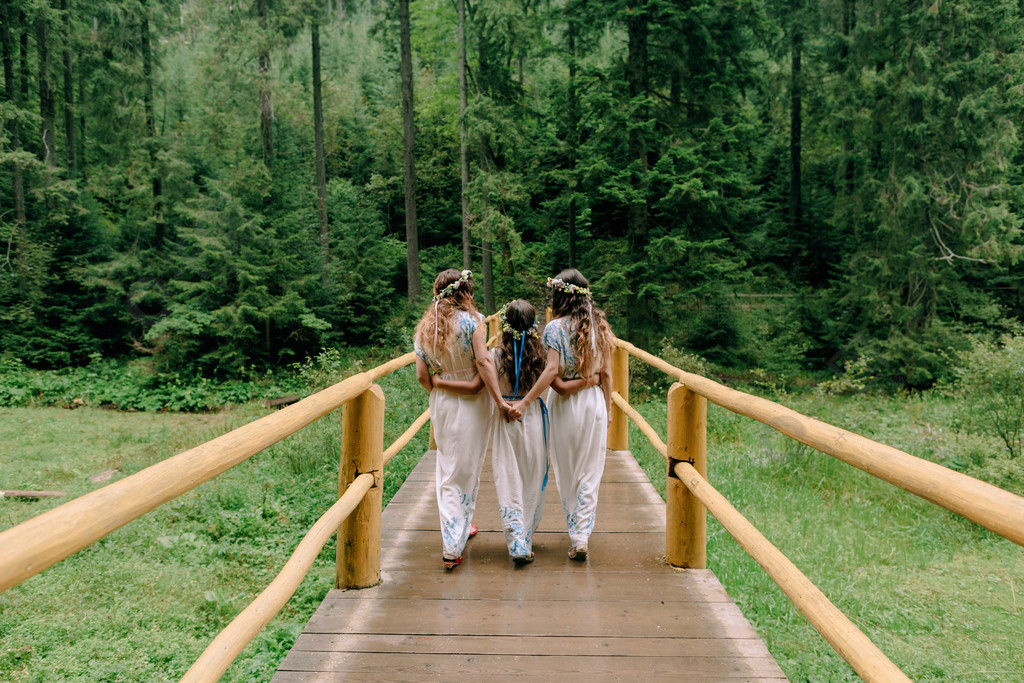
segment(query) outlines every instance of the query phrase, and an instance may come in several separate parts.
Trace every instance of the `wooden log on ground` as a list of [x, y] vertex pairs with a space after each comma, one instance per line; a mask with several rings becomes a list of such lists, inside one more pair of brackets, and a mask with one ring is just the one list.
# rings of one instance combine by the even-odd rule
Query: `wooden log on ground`
[[0, 492], [0, 498], [38, 499], [43, 498], [51, 498], [66, 497], [68, 493], [60, 491], [38, 490], [14, 490], [2, 489]]
[[301, 400], [301, 396], [290, 395], [274, 399], [265, 400], [262, 402], [262, 406], [267, 408], [284, 406], [293, 404]]

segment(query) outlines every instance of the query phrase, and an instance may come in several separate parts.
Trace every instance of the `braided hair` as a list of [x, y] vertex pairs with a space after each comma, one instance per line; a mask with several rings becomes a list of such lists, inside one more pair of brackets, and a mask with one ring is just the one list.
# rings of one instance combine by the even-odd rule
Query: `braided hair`
[[549, 282], [552, 286], [552, 309], [554, 317], [568, 317], [571, 324], [577, 374], [582, 378], [588, 377], [596, 372], [596, 367], [605, 350], [612, 346], [612, 333], [604, 312], [593, 304], [590, 296], [588, 280], [576, 269], [565, 269]]

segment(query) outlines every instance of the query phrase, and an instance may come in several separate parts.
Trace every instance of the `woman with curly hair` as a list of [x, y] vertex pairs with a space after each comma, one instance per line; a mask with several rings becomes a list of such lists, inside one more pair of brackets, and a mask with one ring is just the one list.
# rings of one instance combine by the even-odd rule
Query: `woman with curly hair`
[[[437, 446], [436, 489], [442, 537], [442, 558], [446, 570], [459, 565], [468, 538], [477, 532], [472, 522], [483, 462], [486, 454], [489, 423], [493, 413], [492, 398], [504, 414], [509, 407], [500, 392], [493, 362], [486, 348], [486, 327], [473, 299], [472, 272], [447, 269], [436, 277], [433, 288], [434, 297], [416, 328], [414, 336], [417, 379], [429, 393], [430, 414]], [[477, 389], [466, 388], [478, 375], [488, 390], [490, 399]]]

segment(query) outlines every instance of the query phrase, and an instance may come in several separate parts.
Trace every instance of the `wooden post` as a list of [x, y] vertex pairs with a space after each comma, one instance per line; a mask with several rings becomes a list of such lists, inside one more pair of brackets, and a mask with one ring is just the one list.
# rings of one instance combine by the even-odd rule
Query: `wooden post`
[[339, 497], [356, 477], [364, 473], [374, 474], [374, 484], [353, 512], [338, 528], [336, 579], [336, 588], [364, 588], [376, 585], [380, 582], [380, 550], [382, 499], [384, 395], [380, 387], [375, 384], [342, 407], [342, 448], [339, 481]]
[[[629, 355], [627, 351], [616, 346], [612, 350], [612, 391], [617, 392], [627, 403], [629, 398]], [[613, 404], [611, 408], [612, 414], [608, 429], [607, 446], [609, 450], [629, 450], [628, 431], [628, 416], [618, 407]]]
[[707, 524], [705, 507], [678, 478], [674, 472], [675, 465], [681, 461], [689, 461], [701, 476], [707, 478], [706, 446], [707, 400], [679, 383], [674, 383], [668, 392], [668, 417], [667, 440], [668, 472], [666, 488], [666, 560], [672, 566], [706, 569]]
[[428, 450], [436, 450], [437, 446], [434, 433], [434, 429], [432, 420], [431, 420], [429, 432], [429, 439]]
[[487, 336], [488, 340], [492, 338], [496, 339], [500, 332], [500, 322], [497, 315], [488, 320], [488, 332]]
[[553, 310], [549, 305], [545, 310], [545, 324], [549, 323], [553, 318]]

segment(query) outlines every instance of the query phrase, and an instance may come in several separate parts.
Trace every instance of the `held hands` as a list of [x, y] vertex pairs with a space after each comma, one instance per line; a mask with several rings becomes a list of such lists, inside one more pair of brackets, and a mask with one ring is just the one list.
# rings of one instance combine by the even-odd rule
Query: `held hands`
[[512, 422], [520, 420], [523, 416], [526, 409], [526, 405], [522, 399], [512, 404], [506, 415], [506, 422]]

